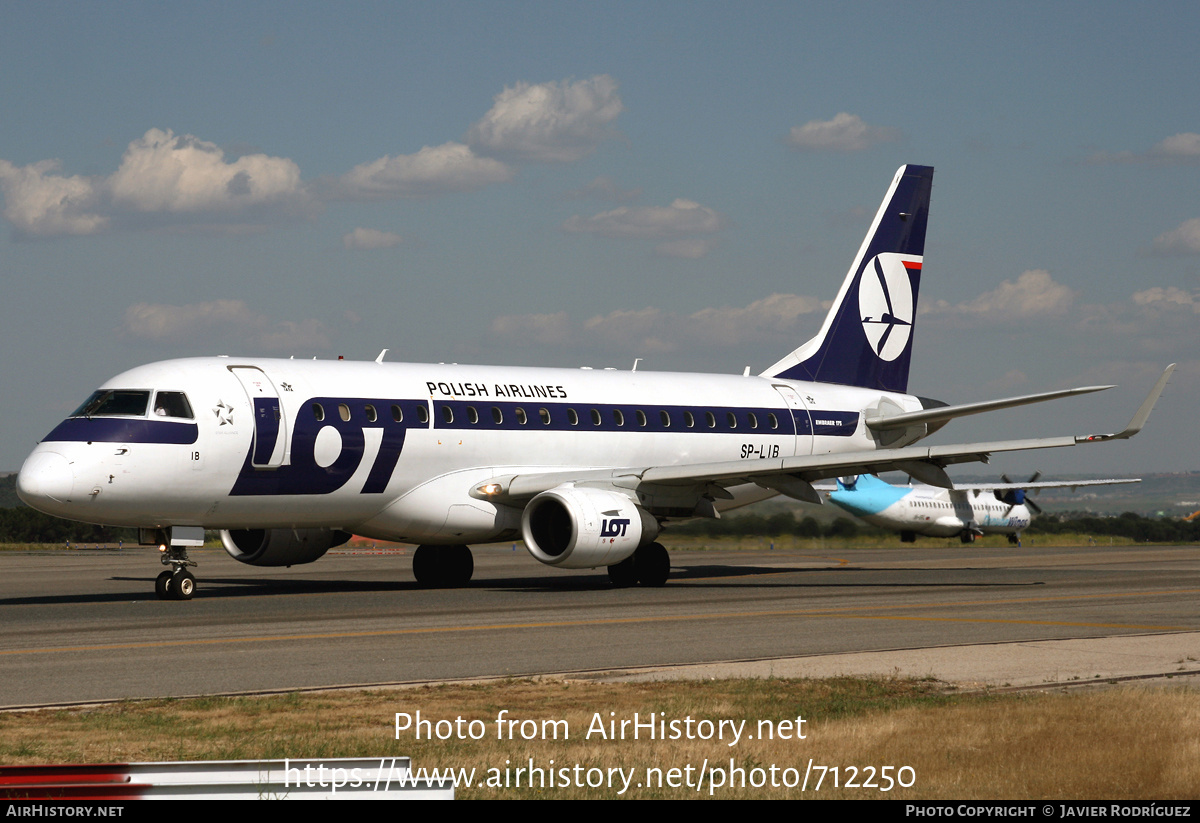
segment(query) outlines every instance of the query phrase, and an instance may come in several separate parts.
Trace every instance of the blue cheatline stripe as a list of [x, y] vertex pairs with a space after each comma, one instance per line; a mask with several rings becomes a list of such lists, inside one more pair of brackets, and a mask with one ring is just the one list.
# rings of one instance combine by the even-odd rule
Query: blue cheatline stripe
[[[439, 429], [464, 430], [528, 430], [561, 431], [728, 433], [759, 435], [805, 435], [852, 436], [857, 427], [860, 413], [843, 411], [793, 412], [785, 408], [750, 407], [650, 406], [629, 404], [537, 403], [447, 401], [434, 401], [434, 428]], [[692, 426], [687, 425], [687, 413], [691, 414]], [[500, 421], [496, 422], [494, 410], [499, 410]], [[548, 421], [542, 417], [543, 410], [548, 414]]]
[[195, 423], [129, 418], [80, 417], [63, 420], [42, 442], [100, 442], [151, 443], [184, 445], [196, 443], [199, 428]]

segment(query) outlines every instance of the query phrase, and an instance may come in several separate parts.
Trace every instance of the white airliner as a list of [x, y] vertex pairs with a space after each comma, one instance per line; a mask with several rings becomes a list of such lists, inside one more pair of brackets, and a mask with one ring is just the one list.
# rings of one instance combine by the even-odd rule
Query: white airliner
[[953, 490], [920, 484], [904, 486], [892, 485], [875, 476], [868, 474], [838, 480], [836, 490], [827, 494], [830, 502], [868, 522], [900, 533], [900, 542], [914, 542], [917, 535], [940, 537], [959, 536], [963, 543], [968, 543], [985, 534], [1006, 534], [1010, 543], [1019, 545], [1021, 532], [1030, 525], [1034, 512], [1040, 513], [1040, 508], [1028, 496], [1028, 491], [1040, 489], [1139, 483], [1141, 479], [1105, 479], [1074, 481], [1037, 481], [1037, 474], [1026, 483], [1011, 483], [1006, 476], [1001, 484], [956, 484]]
[[718, 511], [780, 494], [818, 502], [811, 480], [894, 469], [948, 488], [944, 465], [985, 460], [994, 452], [1067, 446], [1132, 436], [1142, 427], [1170, 372], [1164, 374], [1128, 427], [1119, 433], [928, 447], [911, 445], [955, 417], [1109, 388], [1088, 387], [958, 406], [909, 395], [907, 385], [933, 169], [909, 165], [898, 170], [818, 335], [757, 376], [494, 367], [363, 362], [219, 357], [173, 360], [134, 368], [107, 381], [37, 446], [20, 471], [17, 490], [24, 502], [47, 513], [88, 522], [139, 527], [143, 543], [161, 545], [164, 570], [155, 587], [160, 597], [187, 599], [196, 587], [186, 549], [202, 544], [205, 529], [219, 529], [227, 552], [241, 562], [268, 567], [312, 562], [353, 535], [421, 544], [413, 556], [413, 573], [422, 585], [461, 585], [470, 579], [474, 564], [467, 544], [521, 538], [541, 563], [562, 568], [607, 568], [615, 584], [663, 585], [669, 573], [669, 557], [655, 538], [668, 519], [718, 516]]

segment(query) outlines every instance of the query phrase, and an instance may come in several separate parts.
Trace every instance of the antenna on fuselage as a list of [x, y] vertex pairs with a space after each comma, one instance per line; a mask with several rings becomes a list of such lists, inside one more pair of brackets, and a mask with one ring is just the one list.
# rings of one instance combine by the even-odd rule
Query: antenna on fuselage
[[375, 361], [377, 363], [382, 363], [386, 354], [387, 354], [389, 350], [388, 348], [384, 348], [377, 357]]
[[635, 358], [631, 371], [636, 373], [639, 362], [644, 358]]

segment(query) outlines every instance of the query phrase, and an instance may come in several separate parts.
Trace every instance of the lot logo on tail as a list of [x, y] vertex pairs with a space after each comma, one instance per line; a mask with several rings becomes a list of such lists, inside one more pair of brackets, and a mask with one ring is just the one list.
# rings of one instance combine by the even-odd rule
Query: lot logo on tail
[[898, 253], [884, 253], [876, 256], [865, 265], [859, 284], [859, 308], [863, 330], [873, 350], [883, 361], [893, 361], [904, 352], [911, 335], [915, 311], [915, 301], [909, 273], [920, 273], [921, 260], [913, 260], [910, 254], [905, 260]]

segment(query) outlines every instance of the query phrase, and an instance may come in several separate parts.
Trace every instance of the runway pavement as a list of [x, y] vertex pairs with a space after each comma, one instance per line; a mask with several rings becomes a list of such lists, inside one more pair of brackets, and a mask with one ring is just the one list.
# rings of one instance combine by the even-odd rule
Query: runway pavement
[[199, 590], [192, 602], [158, 601], [152, 580], [160, 570], [154, 550], [0, 553], [0, 707], [102, 700], [560, 673], [631, 672], [636, 677], [703, 676], [749, 673], [790, 676], [869, 672], [943, 676], [998, 684], [1138, 673], [1179, 675], [1199, 669], [1200, 641], [1179, 632], [1200, 632], [1200, 547], [871, 549], [830, 552], [672, 552], [672, 581], [662, 589], [612, 589], [603, 571], [563, 572], [540, 566], [519, 547], [476, 547], [476, 576], [467, 589], [423, 591], [413, 583], [409, 556], [333, 553], [316, 563], [287, 569], [260, 569], [236, 563], [219, 550], [197, 551]]

